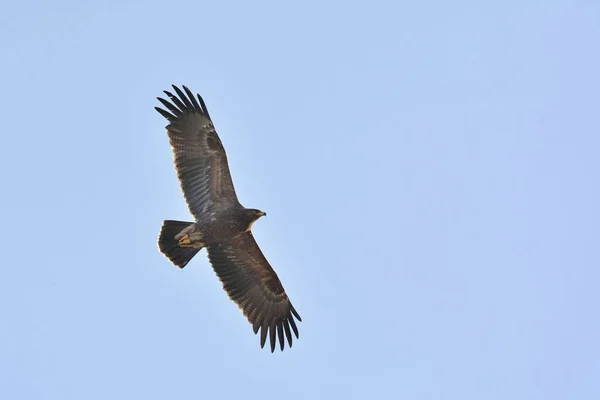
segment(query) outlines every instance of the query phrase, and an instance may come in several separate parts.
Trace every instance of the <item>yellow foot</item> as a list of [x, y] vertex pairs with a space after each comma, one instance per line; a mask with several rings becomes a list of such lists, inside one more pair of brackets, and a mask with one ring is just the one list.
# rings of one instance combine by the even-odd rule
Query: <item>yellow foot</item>
[[188, 235], [186, 233], [186, 235], [181, 238], [180, 238], [178, 242], [181, 247], [191, 247], [191, 242]]
[[195, 241], [192, 242], [192, 239], [186, 234], [178, 240], [178, 243], [180, 247], [189, 248], [203, 248], [205, 244], [195, 238], [194, 237]]

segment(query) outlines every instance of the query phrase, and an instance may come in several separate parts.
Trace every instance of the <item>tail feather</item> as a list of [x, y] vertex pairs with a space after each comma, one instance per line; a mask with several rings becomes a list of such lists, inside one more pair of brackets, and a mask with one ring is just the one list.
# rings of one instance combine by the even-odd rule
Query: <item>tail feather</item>
[[165, 220], [162, 225], [158, 240], [158, 246], [160, 251], [175, 265], [180, 268], [184, 268], [187, 264], [202, 248], [183, 247], [179, 247], [178, 240], [174, 237], [184, 229], [193, 224], [190, 222], [183, 222], [181, 221]]

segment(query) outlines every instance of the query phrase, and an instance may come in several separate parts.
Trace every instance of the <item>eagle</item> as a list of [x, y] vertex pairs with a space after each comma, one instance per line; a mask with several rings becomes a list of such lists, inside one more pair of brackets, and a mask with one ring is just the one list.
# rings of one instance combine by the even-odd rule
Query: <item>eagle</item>
[[168, 121], [167, 132], [174, 156], [174, 164], [183, 194], [195, 222], [164, 220], [158, 239], [159, 250], [176, 266], [182, 270], [201, 249], [206, 248], [209, 260], [229, 297], [241, 310], [252, 326], [255, 334], [260, 330], [260, 345], [262, 349], [269, 335], [271, 352], [275, 350], [277, 338], [282, 352], [284, 348], [284, 333], [290, 348], [292, 347], [292, 332], [298, 338], [298, 330], [294, 318], [302, 320], [290, 301], [276, 273], [263, 254], [252, 234], [251, 229], [255, 221], [267, 213], [242, 206], [237, 198], [229, 168], [226, 152], [214, 126], [203, 98], [197, 93], [197, 100], [185, 85], [183, 91], [173, 84], [175, 95], [168, 91], [164, 91], [170, 101], [158, 97], [159, 102], [166, 108], [154, 107]]

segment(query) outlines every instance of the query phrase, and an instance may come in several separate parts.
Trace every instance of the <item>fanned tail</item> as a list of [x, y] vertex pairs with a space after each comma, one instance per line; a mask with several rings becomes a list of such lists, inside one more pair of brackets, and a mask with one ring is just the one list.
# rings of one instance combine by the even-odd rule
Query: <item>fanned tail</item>
[[162, 225], [158, 240], [158, 246], [160, 251], [175, 265], [180, 268], [184, 268], [187, 264], [201, 249], [201, 247], [180, 247], [178, 239], [174, 238], [183, 230], [193, 224], [192, 222], [186, 222], [169, 220], [165, 220]]

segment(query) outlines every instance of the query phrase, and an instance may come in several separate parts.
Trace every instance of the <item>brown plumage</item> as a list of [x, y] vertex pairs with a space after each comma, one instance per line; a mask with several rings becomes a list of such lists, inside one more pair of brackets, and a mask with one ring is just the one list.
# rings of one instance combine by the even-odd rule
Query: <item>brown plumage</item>
[[291, 303], [277, 275], [261, 251], [250, 230], [253, 223], [266, 213], [259, 210], [245, 208], [239, 202], [232, 182], [225, 150], [218, 136], [203, 100], [199, 95], [195, 98], [190, 90], [183, 85], [185, 93], [173, 85], [176, 95], [165, 91], [170, 101], [158, 98], [167, 110], [158, 107], [154, 108], [169, 121], [167, 129], [174, 156], [175, 166], [184, 196], [195, 222], [164, 221], [158, 240], [159, 250], [179, 268], [183, 268], [202, 248], [206, 247], [210, 262], [229, 296], [239, 307], [252, 325], [255, 333], [261, 331], [261, 348], [269, 335], [272, 352], [278, 339], [281, 351], [284, 349], [284, 336], [292, 347], [292, 331], [298, 339], [298, 331], [294, 318], [302, 320]]

